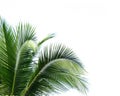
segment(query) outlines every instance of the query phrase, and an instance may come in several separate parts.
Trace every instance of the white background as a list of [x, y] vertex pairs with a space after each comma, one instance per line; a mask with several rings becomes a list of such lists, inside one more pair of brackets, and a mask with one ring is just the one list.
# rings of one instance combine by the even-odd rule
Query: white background
[[[63, 44], [67, 45], [73, 49], [80, 58], [80, 59], [85, 66], [86, 70], [88, 71], [89, 91], [87, 96], [120, 96], [120, 41], [120, 4], [119, 0], [0, 0], [0, 15], [7, 20], [10, 24], [15, 25], [20, 21], [28, 22], [35, 26], [39, 39], [41, 39], [49, 33], [56, 33], [56, 37], [53, 41], [65, 43]], [[72, 91], [74, 90], [64, 93], [58, 96], [84, 96], [82, 95], [81, 95], [76, 91]]]

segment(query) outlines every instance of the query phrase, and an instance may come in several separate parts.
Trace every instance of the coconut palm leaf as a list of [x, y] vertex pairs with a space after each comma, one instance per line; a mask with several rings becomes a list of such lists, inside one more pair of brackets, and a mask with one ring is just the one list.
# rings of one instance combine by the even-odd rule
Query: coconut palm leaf
[[12, 78], [14, 73], [14, 69], [16, 60], [16, 40], [14, 32], [12, 28], [11, 26], [10, 28], [9, 24], [8, 26], [4, 20], [0, 19], [0, 68], [1, 80], [2, 84], [4, 82], [5, 85], [4, 86], [8, 87], [9, 90], [6, 91], [10, 92], [11, 90], [11, 84], [13, 80], [13, 78]]
[[15, 65], [14, 74], [13, 80], [12, 87], [11, 95], [19, 95], [23, 89], [24, 89], [26, 85], [29, 80], [30, 77], [32, 73], [31, 63], [33, 62], [32, 59], [34, 55], [36, 50], [36, 46], [35, 41], [34, 43], [36, 36], [35, 38], [34, 28], [28, 24], [20, 24], [17, 28], [17, 41], [18, 39], [17, 44], [18, 52]]
[[30, 79], [32, 72], [33, 74], [32, 69], [31, 63], [33, 62], [32, 59], [34, 56], [36, 49], [35, 44], [34, 46], [34, 42], [29, 40], [30, 41], [26, 41], [22, 46], [18, 54], [18, 56], [15, 69], [16, 70], [14, 74], [14, 81], [12, 89], [13, 88], [12, 92], [14, 92], [10, 94], [14, 95], [12, 94], [17, 95], [19, 95], [23, 89], [24, 89], [26, 85], [29, 80], [29, 77]]
[[85, 71], [82, 65], [79, 61], [77, 57], [75, 55], [72, 50], [62, 45], [50, 45], [41, 50], [40, 53], [39, 58], [38, 65], [35, 72], [33, 77], [32, 77], [25, 90], [23, 93], [26, 96], [37, 96], [39, 94], [46, 95], [52, 92], [59, 92], [63, 90], [68, 90], [70, 88], [76, 88], [82, 92], [86, 92], [87, 87], [86, 86], [86, 81], [85, 81], [83, 76], [81, 75], [84, 75]]
[[50, 34], [38, 43], [38, 47], [42, 45], [42, 43], [43, 43], [52, 38], [56, 35], [53, 33], [54, 34]]
[[[35, 48], [33, 47], [35, 47], [33, 43], [35, 42], [29, 40], [33, 40], [35, 37], [33, 35], [34, 31], [30, 31], [32, 28], [28, 25], [24, 25], [24, 27], [23, 29], [21, 24], [20, 30], [19, 28], [17, 31], [12, 30], [12, 27], [8, 26], [5, 21], [1, 19], [0, 25], [0, 65], [1, 63], [0, 70], [2, 86], [4, 85], [7, 89], [8, 86], [7, 92], [3, 91], [8, 95], [19, 94], [24, 87], [27, 82], [30, 72], [32, 72], [30, 66], [31, 61], [32, 63], [32, 55], [34, 54]], [[18, 32], [21, 30], [22, 30], [22, 32]], [[27, 67], [29, 69], [24, 69]], [[22, 77], [21, 75], [22, 73]], [[24, 84], [23, 82], [24, 80]]]
[[72, 50], [67, 47], [62, 45], [63, 44], [51, 44], [44, 46], [42, 46], [43, 43], [50, 39], [54, 37], [54, 34], [51, 34], [42, 40], [37, 44], [36, 41], [35, 30], [32, 26], [28, 24], [24, 24], [20, 23], [16, 28], [16, 29], [6, 23], [6, 21], [1, 18], [0, 19], [0, 96], [6, 96], [4, 95], [13, 96], [47, 96], [51, 93], [55, 93], [56, 92], [58, 93], [69, 89], [70, 88], [75, 88], [80, 91], [80, 92], [85, 93], [87, 89], [86, 84], [87, 84], [86, 80], [84, 76], [85, 75], [85, 71], [84, 67], [80, 62], [78, 58]]

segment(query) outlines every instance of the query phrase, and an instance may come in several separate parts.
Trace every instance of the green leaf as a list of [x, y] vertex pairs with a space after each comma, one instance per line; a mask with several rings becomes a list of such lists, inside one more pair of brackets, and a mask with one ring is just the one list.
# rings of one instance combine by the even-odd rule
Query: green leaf
[[26, 24], [19, 23], [19, 24], [16, 28], [17, 35], [18, 41], [18, 46], [20, 46], [21, 48], [22, 44], [24, 44], [27, 40], [31, 40], [35, 41], [36, 39], [35, 32], [35, 28], [33, 28], [30, 24], [26, 23]]
[[18, 95], [19, 95], [23, 89], [24, 89], [27, 84], [27, 81], [28, 83], [29, 79], [32, 75], [32, 72], [33, 74], [31, 63], [32, 65], [34, 55], [35, 55], [36, 50], [36, 46], [34, 42], [29, 40], [30, 41], [26, 41], [22, 46], [18, 54], [18, 58], [17, 59], [15, 71], [14, 78], [13, 89], [13, 93], [11, 94]]
[[44, 95], [48, 94], [52, 92], [58, 92], [62, 90], [68, 90], [70, 88], [75, 88], [81, 91], [82, 92], [86, 92], [87, 87], [86, 86], [86, 81], [84, 80], [85, 82], [82, 81], [85, 71], [82, 65], [79, 60], [75, 55], [72, 50], [66, 47], [66, 46], [55, 44], [57, 45], [51, 45], [46, 47], [42, 49], [41, 49], [38, 63], [38, 67], [36, 69], [35, 73], [31, 79], [24, 92], [23, 92], [26, 96], [30, 95], [31, 96], [35, 96], [39, 94], [44, 94]]
[[4, 83], [4, 85], [8, 87], [8, 91], [6, 92], [10, 92], [11, 90], [13, 78], [12, 78], [14, 73], [14, 69], [16, 60], [16, 53], [17, 55], [16, 50], [16, 39], [15, 34], [13, 28], [6, 23], [3, 19], [0, 19], [0, 72], [2, 81], [0, 82]]
[[[35, 47], [32, 40], [35, 40], [35, 36], [34, 29], [28, 24], [23, 24], [25, 25], [20, 24], [17, 28], [17, 30], [15, 30], [4, 21], [6, 20], [0, 19], [0, 73], [1, 85], [6, 87], [7, 91], [4, 91], [4, 94], [11, 95], [15, 94], [19, 94], [26, 84], [27, 80], [28, 80], [26, 75], [29, 73], [30, 74], [29, 72], [33, 72], [32, 71], [27, 72], [27, 68], [26, 70], [24, 69], [28, 67], [29, 70], [31, 70], [30, 65], [32, 61], [32, 57], [31, 56], [33, 55], [34, 51], [36, 51], [34, 47]], [[26, 79], [22, 79], [20, 78], [24, 77], [26, 76]], [[22, 82], [23, 84], [19, 84]], [[30, 52], [33, 51], [33, 53]], [[22, 73], [24, 73], [25, 71], [25, 74]], [[22, 74], [24, 75], [21, 75]], [[23, 82], [24, 80], [24, 83]]]
[[17, 27], [16, 29], [15, 29], [6, 23], [6, 21], [1, 18], [0, 19], [0, 95], [3, 96], [15, 96], [13, 95], [20, 96], [46, 96], [50, 94], [51, 93], [57, 93], [68, 90], [70, 88], [75, 88], [80, 91], [80, 92], [85, 93], [87, 89], [87, 82], [85, 76], [85, 70], [79, 59], [72, 50], [65, 46], [61, 44], [50, 44], [47, 46], [42, 46], [44, 42], [54, 37], [54, 34], [50, 34], [37, 44], [36, 43], [35, 30], [32, 26], [28, 24], [24, 24], [20, 23]]
[[40, 46], [46, 41], [56, 36], [55, 35], [54, 33], [52, 34], [50, 34], [38, 43], [38, 48]]

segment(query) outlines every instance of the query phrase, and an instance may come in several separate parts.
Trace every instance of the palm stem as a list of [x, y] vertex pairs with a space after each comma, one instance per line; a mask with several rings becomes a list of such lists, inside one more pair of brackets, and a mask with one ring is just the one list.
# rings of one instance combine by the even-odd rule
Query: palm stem
[[19, 51], [17, 56], [17, 60], [15, 65], [16, 65], [14, 70], [15, 70], [13, 79], [12, 88], [11, 95], [15, 94], [14, 93], [14, 89], [16, 80], [17, 68], [19, 63], [20, 57], [20, 51]]

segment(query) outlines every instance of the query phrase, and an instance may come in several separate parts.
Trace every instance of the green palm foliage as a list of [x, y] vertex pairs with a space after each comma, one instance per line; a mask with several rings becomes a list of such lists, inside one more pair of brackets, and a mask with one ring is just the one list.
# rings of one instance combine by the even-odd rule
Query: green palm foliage
[[36, 41], [35, 30], [32, 26], [28, 24], [24, 24], [20, 23], [16, 28], [14, 28], [6, 23], [6, 21], [1, 18], [0, 19], [0, 95], [17, 96], [47, 96], [51, 93], [57, 92], [58, 93], [69, 89], [70, 88], [75, 88], [81, 92], [85, 94], [87, 89], [86, 85], [86, 81], [84, 77], [84, 75], [85, 71], [83, 66], [72, 50], [61, 44], [51, 44], [43, 46], [43, 43], [48, 40], [54, 37], [54, 35], [53, 34], [49, 35], [41, 41], [38, 44]]

